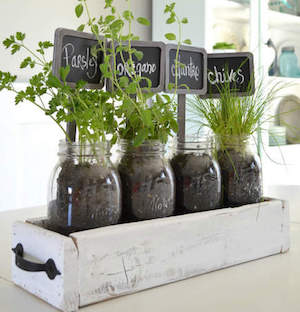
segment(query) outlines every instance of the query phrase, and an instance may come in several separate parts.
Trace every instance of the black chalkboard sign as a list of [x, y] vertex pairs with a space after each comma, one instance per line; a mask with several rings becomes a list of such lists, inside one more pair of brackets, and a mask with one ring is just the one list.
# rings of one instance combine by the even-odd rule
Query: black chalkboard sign
[[[180, 46], [178, 57], [178, 61], [180, 64], [177, 70], [177, 87], [176, 94], [205, 94], [207, 89], [207, 54], [205, 49], [195, 47], [187, 46]], [[172, 90], [169, 89], [169, 84], [175, 85], [176, 75], [176, 67], [175, 63], [177, 51], [177, 45], [171, 44], [166, 45], [166, 72], [165, 91], [170, 93]]]
[[[132, 41], [130, 46], [134, 49], [143, 53], [143, 56], [141, 60], [138, 60], [136, 56], [132, 55], [134, 65], [136, 74], [148, 79], [151, 81], [151, 86], [150, 90], [153, 92], [159, 92], [163, 91], [164, 87], [164, 74], [165, 48], [165, 44], [162, 42], [133, 41]], [[121, 57], [121, 53], [117, 53], [115, 66], [118, 73], [118, 77], [126, 76], [129, 77], [128, 71], [126, 69], [126, 63], [128, 60], [128, 53], [123, 51]], [[141, 88], [148, 87], [148, 82], [145, 80], [141, 80], [140, 85]], [[112, 90], [112, 84], [109, 79], [107, 83], [109, 89]], [[113, 59], [111, 59], [111, 65], [114, 66]], [[126, 41], [123, 45], [127, 45]], [[111, 49], [111, 43], [110, 46]]]
[[92, 55], [91, 50], [92, 46], [97, 46], [98, 42], [95, 36], [91, 34], [76, 31], [62, 28], [58, 28], [55, 32], [53, 65], [53, 74], [59, 78], [60, 78], [59, 72], [61, 67], [70, 66], [70, 71], [66, 79], [67, 84], [72, 87], [74, 87], [78, 81], [82, 80], [87, 82], [85, 87], [91, 89], [99, 89], [103, 87], [103, 83], [101, 79], [101, 72], [99, 67], [103, 60], [103, 53], [98, 51], [97, 58]]
[[255, 90], [254, 79], [254, 72], [253, 57], [252, 53], [246, 52], [241, 52], [239, 53], [220, 53], [208, 54], [207, 73], [207, 92], [204, 97], [218, 98], [222, 89], [226, 84], [230, 83], [231, 92], [233, 92], [238, 96], [247, 96], [253, 94]]

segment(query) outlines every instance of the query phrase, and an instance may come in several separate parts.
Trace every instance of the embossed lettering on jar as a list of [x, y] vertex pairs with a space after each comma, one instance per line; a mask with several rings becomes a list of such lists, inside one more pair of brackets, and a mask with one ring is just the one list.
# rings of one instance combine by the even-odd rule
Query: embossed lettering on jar
[[89, 144], [80, 144], [61, 141], [59, 145], [59, 161], [53, 171], [50, 181], [50, 185], [48, 197], [48, 219], [51, 229], [66, 235], [75, 232], [119, 223], [121, 215], [121, 189], [120, 178], [116, 168], [114, 168], [110, 160], [109, 148], [105, 143]]
[[237, 206], [260, 202], [262, 198], [262, 177], [260, 160], [255, 151], [255, 144], [251, 145], [248, 137], [244, 138], [237, 137], [231, 136], [233, 137], [222, 138], [218, 148], [218, 159], [221, 170], [223, 194], [224, 206]]
[[176, 209], [177, 213], [193, 212], [211, 210], [219, 208], [221, 204], [221, 179], [219, 166], [215, 159], [212, 156], [212, 147], [209, 139], [190, 138], [183, 142], [176, 142], [171, 163], [175, 175], [176, 183]]
[[137, 147], [133, 146], [130, 141], [125, 140], [121, 140], [120, 145], [120, 158], [118, 167], [122, 182], [123, 204], [123, 217], [124, 221], [143, 220], [170, 216], [174, 213], [175, 189], [174, 175], [168, 160], [164, 158], [164, 145], [158, 141], [154, 140], [147, 141]]

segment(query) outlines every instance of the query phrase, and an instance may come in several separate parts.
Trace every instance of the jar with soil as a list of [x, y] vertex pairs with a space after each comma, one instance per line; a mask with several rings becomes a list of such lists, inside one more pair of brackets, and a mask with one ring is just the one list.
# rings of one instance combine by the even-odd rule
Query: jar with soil
[[127, 222], [151, 219], [165, 217], [173, 215], [174, 211], [175, 193], [175, 187], [174, 174], [168, 161], [164, 156], [164, 145], [156, 140], [150, 140], [145, 142], [138, 147], [134, 147], [130, 141], [126, 140], [120, 140], [119, 162], [118, 167], [122, 183], [123, 205], [123, 221]]
[[225, 207], [232, 207], [261, 202], [262, 197], [262, 177], [260, 160], [255, 150], [255, 144], [250, 144], [249, 137], [237, 137], [232, 136], [224, 138], [224, 137], [218, 139], [218, 150], [217, 154], [221, 170], [223, 200]]
[[197, 212], [211, 210], [220, 208], [221, 204], [221, 178], [219, 165], [212, 155], [212, 146], [210, 138], [189, 138], [184, 142], [176, 141], [173, 152], [171, 163], [175, 175], [176, 183], [176, 213], [179, 214], [190, 212]]
[[110, 160], [110, 155], [108, 145], [104, 143], [90, 144], [82, 144], [60, 141], [59, 146], [59, 161], [54, 169], [49, 183], [48, 204], [48, 224], [51, 229], [62, 234], [67, 235], [74, 232], [116, 224], [119, 222], [121, 215], [121, 187], [120, 178], [116, 168], [114, 168]]

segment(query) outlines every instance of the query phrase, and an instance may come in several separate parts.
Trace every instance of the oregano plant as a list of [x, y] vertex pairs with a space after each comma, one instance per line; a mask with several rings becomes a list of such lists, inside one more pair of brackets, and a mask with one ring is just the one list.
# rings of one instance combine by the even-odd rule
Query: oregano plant
[[[152, 83], [149, 79], [138, 74], [135, 69], [135, 62], [141, 61], [143, 57], [143, 53], [134, 47], [134, 41], [140, 38], [134, 35], [133, 30], [135, 23], [145, 26], [149, 26], [150, 22], [145, 17], [135, 17], [130, 6], [130, 0], [125, 0], [128, 4], [128, 8], [121, 13], [114, 4], [114, 0], [105, 0], [105, 15], [98, 18], [91, 16], [88, 6], [87, 0], [79, 0], [79, 4], [75, 7], [75, 13], [78, 18], [85, 12], [87, 16], [87, 22], [78, 27], [79, 32], [88, 29], [97, 37], [99, 45], [98, 49], [104, 54], [103, 63], [100, 67], [103, 77], [110, 80], [112, 87], [110, 91], [111, 97], [119, 103], [116, 107], [115, 113], [119, 120], [117, 131], [119, 138], [132, 141], [134, 146], [138, 146], [146, 140], [159, 140], [163, 143], [167, 142], [169, 136], [177, 132], [178, 128], [176, 117], [177, 104], [175, 98], [177, 83], [177, 77], [175, 81], [175, 86], [170, 86], [174, 91], [174, 97], [167, 94], [155, 94], [151, 91]], [[175, 3], [166, 6], [165, 13], [169, 15], [167, 22], [169, 24], [177, 22], [179, 26], [179, 30], [178, 39], [174, 33], [165, 34], [168, 40], [178, 40], [178, 47], [176, 59], [176, 73], [179, 65], [178, 61], [179, 49], [180, 44], [185, 43], [190, 43], [189, 39], [182, 41], [181, 29], [182, 25], [188, 22], [187, 18], [180, 19], [175, 12]], [[117, 57], [120, 57], [127, 74], [126, 76], [119, 77], [119, 71], [116, 66], [117, 62]], [[98, 52], [96, 46], [93, 52], [95, 56]], [[110, 41], [110, 46], [106, 45], [105, 41]]]

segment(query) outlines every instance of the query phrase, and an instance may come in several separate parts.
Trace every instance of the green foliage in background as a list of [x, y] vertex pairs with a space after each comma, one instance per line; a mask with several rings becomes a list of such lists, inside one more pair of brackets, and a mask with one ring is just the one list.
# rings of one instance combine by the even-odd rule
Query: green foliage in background
[[235, 44], [233, 43], [221, 42], [217, 42], [213, 47], [213, 49], [217, 49], [215, 50], [220, 49], [224, 50], [228, 49], [231, 50], [235, 50], [236, 48]]

